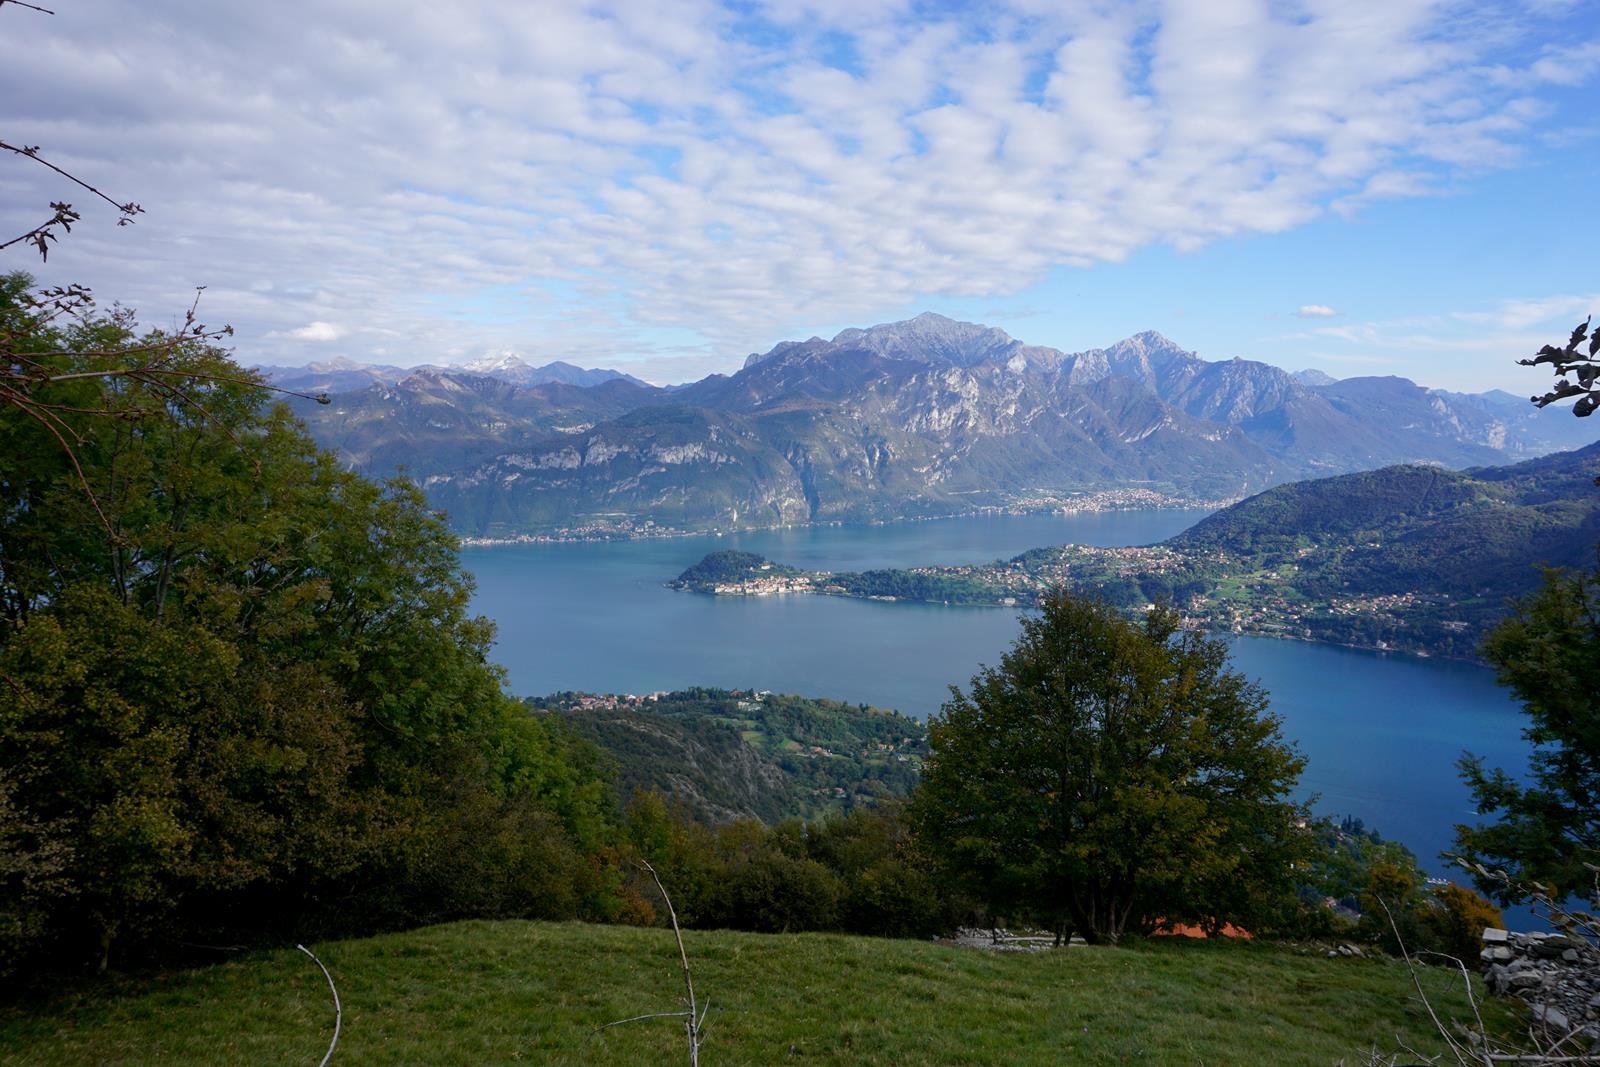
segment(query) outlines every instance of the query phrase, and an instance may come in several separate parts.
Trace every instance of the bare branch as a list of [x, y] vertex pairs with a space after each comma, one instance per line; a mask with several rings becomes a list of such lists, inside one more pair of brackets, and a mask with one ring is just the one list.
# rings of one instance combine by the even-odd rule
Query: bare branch
[[657, 872], [647, 860], [637, 859], [636, 865], [651, 876], [666, 906], [677, 944], [686, 993], [687, 1009], [681, 1011], [646, 1014], [597, 1026], [593, 1033], [616, 1026], [637, 1021], [660, 1018], [683, 1018], [685, 1022], [690, 1067], [698, 1067], [700, 1049], [706, 1012], [710, 1011], [708, 1000], [703, 1012], [697, 1007], [688, 959], [676, 913], [670, 898]]
[[656, 871], [647, 860], [639, 859], [638, 864], [650, 874], [666, 905], [680, 955], [680, 962], [686, 989], [686, 996], [688, 1004], [688, 1020], [686, 1026], [689, 1049], [689, 1059], [691, 1067], [697, 1067], [700, 1041], [700, 1025], [696, 1018], [696, 1002], [690, 969], [678, 920], [669, 896]]
[[0, 149], [31, 159], [84, 189], [119, 211], [118, 225], [130, 225], [134, 216], [143, 213], [143, 208], [135, 202], [120, 203], [97, 188], [39, 155], [39, 146], [18, 146], [0, 139]]
[[64, 232], [70, 232], [72, 223], [80, 220], [80, 215], [67, 204], [59, 202], [54, 202], [50, 205], [54, 213], [51, 219], [16, 237], [0, 243], [0, 250], [21, 243], [31, 243], [45, 262], [48, 258], [49, 243], [58, 240], [53, 231], [58, 227]]
[[4, 6], [5, 3], [12, 3], [18, 6], [38, 12], [50, 15], [56, 15], [55, 11], [38, 6], [31, 3], [24, 2], [24, 0], [0, 0], [0, 6]]
[[[1464, 962], [1457, 957], [1443, 953], [1435, 952], [1421, 952], [1417, 956], [1435, 956], [1453, 963], [1462, 976], [1466, 995], [1477, 1025], [1477, 1032], [1481, 1034], [1487, 1033], [1479, 1006], [1479, 1001], [1473, 990], [1470, 972]], [[1395, 932], [1398, 940], [1398, 931]]]
[[334, 1053], [339, 1036], [342, 1022], [342, 1009], [336, 987], [330, 972], [316, 955], [302, 944], [296, 944], [296, 948], [312, 959], [322, 971], [328, 983], [332, 997], [335, 1011], [335, 1024], [331, 1042], [318, 1067], [326, 1067]]

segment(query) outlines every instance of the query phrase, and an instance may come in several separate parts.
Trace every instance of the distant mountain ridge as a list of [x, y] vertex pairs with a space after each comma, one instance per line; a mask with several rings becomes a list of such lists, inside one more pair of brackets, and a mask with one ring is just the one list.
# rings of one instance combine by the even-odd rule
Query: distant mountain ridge
[[428, 368], [336, 397], [333, 406], [302, 409], [314, 436], [372, 474], [402, 460], [462, 533], [491, 537], [555, 531], [632, 532], [648, 524], [682, 529], [943, 515], [984, 507], [1043, 507], [1066, 504], [1086, 492], [1133, 485], [1184, 499], [1239, 497], [1291, 479], [1418, 462], [1458, 467], [1501, 463], [1590, 442], [1593, 430], [1500, 393], [1469, 395], [1426, 389], [1404, 379], [1363, 377], [1332, 381], [1250, 360], [1206, 361], [1153, 330], [1077, 354], [1024, 343], [995, 328], [926, 313], [909, 320], [782, 344], [748, 358], [740, 371], [665, 390], [614, 379], [595, 386], [507, 382], [522, 369], [503, 359], [469, 368]]
[[384, 364], [365, 364], [342, 357], [298, 367], [260, 366], [255, 368], [279, 387], [310, 393], [343, 393], [363, 389], [375, 384], [394, 385], [417, 373], [430, 372], [443, 375], [469, 375], [487, 377], [513, 385], [532, 386], [549, 383], [591, 387], [615, 380], [623, 380], [644, 388], [653, 388], [647, 383], [629, 374], [606, 368], [586, 369], [559, 359], [537, 367], [510, 353], [468, 361], [457, 366], [428, 364], [407, 368]]

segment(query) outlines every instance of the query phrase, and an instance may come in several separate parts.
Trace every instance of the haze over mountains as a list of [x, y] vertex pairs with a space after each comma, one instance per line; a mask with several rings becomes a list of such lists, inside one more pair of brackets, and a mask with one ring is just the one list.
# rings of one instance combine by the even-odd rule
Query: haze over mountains
[[266, 369], [280, 386], [335, 394], [331, 406], [298, 405], [316, 439], [368, 474], [385, 474], [403, 465], [464, 534], [484, 536], [655, 525], [686, 528], [947, 515], [982, 506], [1038, 506], [1086, 492], [1137, 487], [1195, 500], [1238, 496], [1292, 479], [1416, 462], [1458, 467], [1501, 463], [1588, 444], [1597, 430], [1504, 393], [1455, 394], [1391, 377], [1331, 378], [1248, 360], [1206, 361], [1153, 331], [1077, 354], [1026, 344], [1000, 330], [927, 313], [907, 321], [781, 344], [748, 358], [742, 370], [667, 390], [609, 371], [586, 372], [560, 363], [534, 369], [514, 357], [451, 368], [364, 367], [344, 361], [292, 371]]

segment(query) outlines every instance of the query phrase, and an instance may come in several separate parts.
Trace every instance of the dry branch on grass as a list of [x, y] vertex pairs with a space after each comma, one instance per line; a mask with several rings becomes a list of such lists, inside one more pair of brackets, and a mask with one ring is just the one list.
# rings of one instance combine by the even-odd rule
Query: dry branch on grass
[[698, 1067], [706, 1016], [709, 1010], [709, 1000], [700, 1008], [697, 1003], [688, 959], [675, 909], [657, 872], [649, 862], [641, 859], [636, 861], [638, 866], [650, 875], [666, 906], [677, 945], [685, 988], [686, 1010], [644, 1014], [599, 1025], [594, 1028], [594, 1033], [629, 1023], [658, 1018], [684, 1018], [690, 1067]]
[[335, 1014], [334, 1031], [328, 1048], [318, 1067], [326, 1067], [334, 1054], [342, 1024], [342, 1008], [336, 986], [330, 972], [316, 955], [302, 944], [296, 944], [297, 949], [312, 959], [322, 971], [326, 979], [332, 996]]

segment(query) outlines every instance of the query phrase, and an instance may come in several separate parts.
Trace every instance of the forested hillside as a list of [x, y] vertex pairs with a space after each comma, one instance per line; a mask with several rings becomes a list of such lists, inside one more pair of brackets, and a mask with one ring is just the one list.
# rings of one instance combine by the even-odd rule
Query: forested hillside
[[815, 818], [910, 795], [927, 752], [927, 725], [896, 712], [820, 699], [746, 691], [693, 689], [644, 697], [561, 694], [530, 701], [531, 706], [558, 713], [574, 732], [601, 747], [615, 759], [619, 800], [625, 804], [636, 792], [659, 790], [700, 818], [718, 822], [751, 817], [774, 823], [789, 818]]

